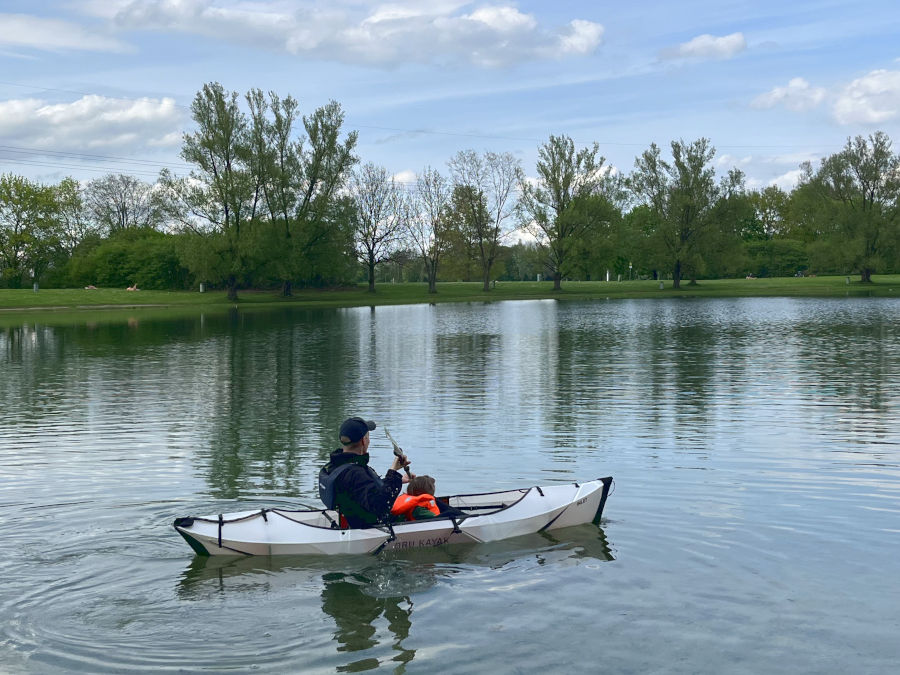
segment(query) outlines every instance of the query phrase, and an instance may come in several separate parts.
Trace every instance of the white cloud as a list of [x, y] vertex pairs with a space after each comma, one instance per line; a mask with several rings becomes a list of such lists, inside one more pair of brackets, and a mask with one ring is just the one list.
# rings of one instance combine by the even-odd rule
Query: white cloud
[[374, 22], [394, 20], [402, 20], [424, 16], [431, 16], [438, 14], [455, 11], [469, 4], [467, 0], [433, 0], [429, 2], [422, 2], [418, 0], [408, 0], [404, 2], [398, 2], [380, 5], [366, 18], [366, 22]]
[[532, 245], [540, 243], [538, 238], [533, 232], [521, 227], [510, 232], [506, 237], [504, 241], [505, 245], [512, 245], [521, 244]]
[[840, 124], [879, 124], [900, 117], [900, 71], [882, 70], [873, 71], [853, 81], [838, 94], [833, 106], [834, 117]]
[[774, 185], [788, 192], [794, 189], [797, 185], [799, 180], [803, 174], [802, 170], [798, 168], [789, 171], [769, 181], [768, 185]]
[[462, 17], [483, 24], [499, 33], [515, 33], [521, 31], [531, 31], [537, 28], [537, 22], [532, 15], [523, 14], [513, 7], [484, 7]]
[[393, 179], [396, 183], [400, 184], [404, 184], [415, 185], [417, 179], [417, 175], [414, 171], [410, 170], [403, 170], [393, 175]]
[[542, 26], [534, 15], [522, 12], [510, 3], [479, 6], [467, 13], [465, 9], [474, 3], [449, 0], [431, 2], [411, 1], [380, 4], [367, 11], [366, 4], [353, 0], [338, 0], [320, 5], [304, 2], [289, 2], [252, 4], [226, 0], [88, 0], [81, 7], [91, 14], [108, 20], [119, 30], [179, 31], [260, 48], [271, 49], [314, 58], [368, 65], [394, 66], [406, 63], [445, 63], [466, 62], [481, 66], [494, 67], [529, 61], [589, 55], [601, 44], [603, 25], [578, 18], [561, 27]]
[[179, 146], [182, 141], [182, 131], [172, 131], [156, 138], [152, 138], [147, 140], [148, 147], [164, 147], [171, 148]]
[[577, 19], [570, 22], [569, 28], [560, 35], [559, 47], [565, 54], [590, 54], [598, 48], [602, 40], [604, 29], [602, 25], [594, 22]]
[[179, 129], [183, 126], [185, 114], [171, 98], [126, 100], [89, 95], [70, 103], [53, 104], [34, 98], [0, 101], [0, 143], [39, 150], [64, 151], [129, 152], [148, 147], [177, 147], [181, 139]]
[[766, 184], [758, 178], [747, 176], [745, 179], [745, 188], [749, 191], [754, 191], [763, 188]]
[[747, 44], [742, 32], [738, 32], [719, 37], [708, 34], [699, 35], [691, 40], [674, 47], [663, 50], [660, 55], [664, 59], [722, 60], [731, 58], [747, 48]]
[[0, 14], [0, 45], [24, 48], [55, 51], [60, 50], [106, 51], [119, 52], [125, 51], [129, 48], [123, 43], [109, 36], [93, 31], [71, 22], [61, 20], [42, 18], [21, 14]]
[[798, 112], [808, 110], [819, 105], [826, 98], [826, 89], [819, 87], [813, 87], [805, 79], [798, 77], [790, 80], [786, 86], [776, 87], [770, 91], [755, 98], [752, 102], [753, 107], [762, 108], [771, 108], [781, 104], [790, 110]]
[[770, 91], [755, 98], [750, 105], [757, 108], [770, 108], [780, 105], [797, 113], [813, 109], [827, 99], [831, 101], [832, 116], [841, 125], [875, 125], [900, 118], [900, 70], [879, 69], [872, 71], [842, 87], [829, 91], [821, 87], [814, 87], [802, 77], [792, 78], [787, 85], [776, 87]]
[[742, 158], [739, 158], [729, 154], [724, 154], [719, 156], [716, 162], [719, 167], [728, 167], [728, 168], [745, 166], [751, 163], [753, 160], [753, 156], [746, 156]]

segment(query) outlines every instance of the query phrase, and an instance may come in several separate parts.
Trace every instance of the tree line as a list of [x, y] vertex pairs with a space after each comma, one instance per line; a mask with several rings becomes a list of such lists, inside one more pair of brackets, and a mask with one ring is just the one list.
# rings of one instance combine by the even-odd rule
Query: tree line
[[63, 287], [89, 285], [182, 289], [202, 284], [225, 289], [232, 300], [241, 288], [277, 289], [289, 296], [295, 286], [331, 286], [366, 281], [372, 293], [380, 280], [424, 281], [433, 294], [438, 280], [479, 280], [487, 291], [494, 280], [548, 278], [558, 290], [565, 279], [596, 280], [624, 276], [670, 280], [676, 289], [686, 279], [826, 273], [857, 274], [867, 283], [875, 273], [900, 272], [900, 160], [885, 132], [853, 138], [817, 166], [804, 162], [798, 183], [789, 193], [776, 186], [748, 190], [744, 174], [736, 168], [718, 177], [714, 167], [715, 150], [708, 139], [672, 141], [666, 151], [654, 144], [638, 156], [629, 174], [609, 167], [597, 143], [579, 149], [568, 135], [552, 135], [539, 147], [534, 176], [528, 176], [512, 153], [464, 150], [450, 158], [444, 170], [427, 165], [411, 183], [399, 183], [386, 168], [361, 160], [356, 153], [357, 133], [345, 130], [342, 106], [333, 101], [303, 116], [297, 99], [255, 89], [243, 96], [210, 82], [197, 93], [190, 107], [195, 130], [183, 136], [181, 157], [193, 168], [183, 176], [164, 169], [153, 183], [114, 173], [82, 184], [70, 177], [50, 186], [13, 174], [0, 175], [0, 285], [15, 288], [35, 283]]

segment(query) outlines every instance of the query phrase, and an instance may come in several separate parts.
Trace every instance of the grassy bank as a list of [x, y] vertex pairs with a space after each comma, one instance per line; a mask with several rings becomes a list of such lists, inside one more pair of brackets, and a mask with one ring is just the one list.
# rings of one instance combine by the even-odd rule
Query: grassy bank
[[[291, 298], [283, 298], [275, 291], [243, 291], [239, 293], [238, 306], [348, 307], [353, 306], [451, 302], [473, 302], [552, 298], [567, 299], [660, 298], [683, 297], [869, 297], [900, 297], [900, 275], [875, 276], [873, 283], [863, 284], [854, 277], [836, 276], [793, 278], [705, 280], [693, 286], [684, 281], [681, 289], [673, 290], [670, 281], [664, 282], [662, 290], [658, 281], [588, 282], [564, 282], [562, 291], [554, 292], [550, 282], [498, 282], [492, 290], [484, 293], [480, 283], [455, 282], [438, 284], [438, 293], [430, 296], [424, 283], [380, 284], [375, 294], [368, 293], [365, 286], [324, 290], [297, 290]], [[222, 291], [205, 292], [127, 291], [123, 289], [101, 289], [80, 289], [0, 290], [0, 313], [29, 312], [78, 312], [119, 309], [206, 308], [223, 308], [231, 305]]]

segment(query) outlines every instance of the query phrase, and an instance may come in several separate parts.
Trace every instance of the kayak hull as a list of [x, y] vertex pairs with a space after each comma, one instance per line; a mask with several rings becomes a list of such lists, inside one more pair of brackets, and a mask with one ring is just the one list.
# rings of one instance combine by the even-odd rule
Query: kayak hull
[[257, 555], [337, 555], [372, 554], [384, 550], [400, 550], [492, 541], [592, 522], [599, 522], [612, 481], [611, 476], [591, 481], [471, 495], [458, 495], [446, 498], [447, 503], [465, 512], [466, 516], [454, 518], [442, 517], [362, 529], [340, 529], [337, 524], [338, 516], [334, 511], [265, 509], [212, 516], [175, 519], [174, 527], [199, 555], [234, 556]]

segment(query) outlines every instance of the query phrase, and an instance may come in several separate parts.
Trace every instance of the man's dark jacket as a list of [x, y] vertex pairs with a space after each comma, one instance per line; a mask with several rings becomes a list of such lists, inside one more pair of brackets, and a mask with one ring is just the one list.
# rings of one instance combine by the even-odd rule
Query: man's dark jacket
[[390, 509], [402, 488], [402, 476], [390, 468], [383, 479], [368, 465], [369, 454], [360, 455], [344, 452], [341, 448], [331, 452], [329, 464], [332, 471], [341, 465], [350, 464], [348, 468], [342, 471], [336, 478], [336, 500], [338, 509], [345, 518], [351, 528], [366, 527], [390, 521]]

